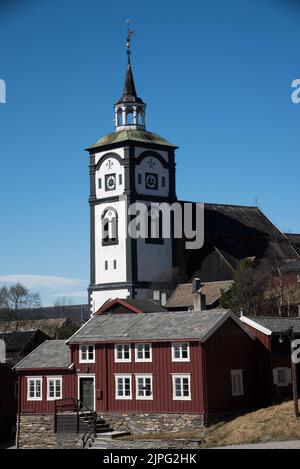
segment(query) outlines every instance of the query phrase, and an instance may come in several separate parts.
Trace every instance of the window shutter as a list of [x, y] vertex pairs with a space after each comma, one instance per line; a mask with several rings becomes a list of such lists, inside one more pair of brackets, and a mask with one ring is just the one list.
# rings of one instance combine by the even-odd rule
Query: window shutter
[[277, 368], [274, 368], [273, 371], [273, 384], [276, 385], [278, 384], [277, 377], [278, 376], [277, 372]]

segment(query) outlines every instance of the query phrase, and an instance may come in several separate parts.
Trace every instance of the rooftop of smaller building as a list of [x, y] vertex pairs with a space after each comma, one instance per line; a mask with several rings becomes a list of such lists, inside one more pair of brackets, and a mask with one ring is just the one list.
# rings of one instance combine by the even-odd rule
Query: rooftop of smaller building
[[[194, 303], [194, 295], [192, 291], [193, 283], [186, 283], [184, 284], [179, 284], [174, 291], [170, 297], [166, 305], [167, 308], [185, 308], [192, 307]], [[227, 281], [212, 282], [202, 283], [201, 293], [206, 295], [206, 305], [208, 306], [212, 305], [219, 299], [221, 295], [221, 290], [226, 291], [230, 288], [233, 283], [232, 279]]]
[[249, 316], [241, 316], [241, 321], [253, 327], [257, 327], [258, 330], [263, 330], [267, 335], [276, 334], [287, 334], [290, 328], [293, 327], [293, 332], [300, 335], [300, 318], [296, 317], [281, 317]]
[[70, 349], [65, 340], [47, 340], [38, 347], [31, 353], [16, 365], [15, 367], [17, 370], [28, 369], [66, 369], [70, 366], [71, 362], [71, 354]]

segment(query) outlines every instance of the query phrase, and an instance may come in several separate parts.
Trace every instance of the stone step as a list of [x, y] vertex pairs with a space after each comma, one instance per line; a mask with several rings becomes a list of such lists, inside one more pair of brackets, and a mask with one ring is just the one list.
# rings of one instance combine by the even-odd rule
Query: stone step
[[96, 423], [96, 427], [97, 431], [99, 429], [110, 429], [110, 425], [106, 423]]
[[109, 440], [120, 437], [130, 435], [130, 432], [122, 431], [116, 431], [113, 430], [109, 431], [104, 431], [100, 433], [97, 433], [97, 435], [94, 440], [95, 442], [95, 443], [100, 441], [103, 440]]

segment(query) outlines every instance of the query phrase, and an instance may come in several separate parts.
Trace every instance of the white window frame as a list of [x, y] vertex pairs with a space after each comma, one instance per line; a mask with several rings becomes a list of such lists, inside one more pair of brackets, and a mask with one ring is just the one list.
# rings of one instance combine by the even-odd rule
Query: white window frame
[[[135, 362], [152, 362], [152, 344], [150, 343], [146, 343], [136, 343], [135, 346]], [[149, 345], [149, 350], [150, 356], [149, 358], [145, 358], [145, 345]], [[143, 346], [142, 352], [143, 354], [143, 358], [139, 358], [138, 355], [138, 348], [140, 347]]]
[[[95, 363], [95, 345], [93, 344], [81, 344], [79, 348], [79, 363]], [[93, 359], [88, 359], [90, 358], [84, 359], [83, 359], [82, 355], [83, 347], [93, 347]], [[87, 357], [89, 353], [87, 349]]]
[[[151, 374], [141, 373], [135, 375], [136, 396], [136, 400], [153, 400], [153, 375]], [[151, 392], [150, 396], [139, 396], [138, 393], [138, 380], [141, 379], [147, 379], [145, 378], [150, 378], [150, 388]]]
[[[191, 374], [185, 373], [187, 374], [182, 373], [184, 374], [172, 374], [172, 388], [173, 400], [178, 400], [180, 401], [185, 400], [189, 401], [192, 399], [191, 394]], [[187, 378], [188, 380], [189, 392], [189, 396], [176, 396], [176, 379], [185, 379]], [[182, 390], [183, 392], [183, 388], [182, 386]]]
[[[62, 399], [63, 393], [62, 387], [63, 383], [63, 379], [62, 376], [47, 376], [47, 401], [51, 401], [58, 400]], [[50, 381], [52, 380], [61, 382], [60, 383], [60, 396], [58, 397], [50, 397]], [[55, 391], [56, 394], [56, 384], [54, 385]]]
[[[244, 394], [244, 384], [243, 373], [243, 369], [232, 369], [231, 372], [231, 384], [232, 396], [243, 396]], [[238, 376], [240, 377], [241, 389], [239, 390], [235, 389], [234, 386], [234, 376]]]
[[[291, 369], [286, 367], [278, 367], [273, 369], [273, 376], [274, 376], [273, 380], [274, 384], [278, 387], [285, 387], [291, 384]], [[279, 376], [279, 371], [281, 371], [283, 370], [285, 374], [285, 381], [283, 382], [279, 382], [278, 378]]]
[[[115, 374], [115, 400], [132, 400], [132, 374]], [[122, 380], [129, 379], [130, 387], [130, 395], [128, 396], [119, 396], [118, 393], [118, 379], [124, 379]], [[125, 390], [125, 385], [124, 388]]]
[[[32, 377], [27, 377], [27, 401], [42, 401], [43, 399], [43, 378], [39, 376], [39, 377], [34, 376]], [[31, 397], [30, 394], [30, 381], [35, 381], [35, 382], [39, 381], [40, 383], [41, 394], [40, 397]], [[34, 386], [34, 392], [36, 396], [36, 383]]]
[[[190, 360], [190, 346], [189, 342], [175, 342], [171, 344], [172, 354], [172, 362], [189, 362]], [[187, 358], [183, 358], [182, 355], [182, 349], [181, 347], [180, 350], [180, 356], [179, 358], [175, 357], [175, 346], [180, 346], [182, 347], [182, 345], [187, 345]]]
[[[114, 347], [114, 353], [115, 363], [130, 363], [131, 361], [131, 344], [126, 343], [124, 344], [115, 344]], [[118, 358], [118, 347], [129, 347], [129, 358]], [[122, 356], [124, 356], [124, 351], [123, 349]]]

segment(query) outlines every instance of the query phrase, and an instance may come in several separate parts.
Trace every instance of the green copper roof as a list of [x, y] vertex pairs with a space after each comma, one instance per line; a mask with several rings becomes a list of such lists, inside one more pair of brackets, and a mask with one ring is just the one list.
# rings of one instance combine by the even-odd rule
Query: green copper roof
[[117, 143], [125, 141], [134, 141], [146, 143], [151, 143], [155, 144], [171, 146], [172, 147], [177, 147], [172, 144], [162, 137], [154, 133], [143, 130], [121, 130], [123, 131], [114, 132], [100, 138], [95, 144], [90, 146], [88, 150], [102, 146], [105, 146], [110, 144]]

